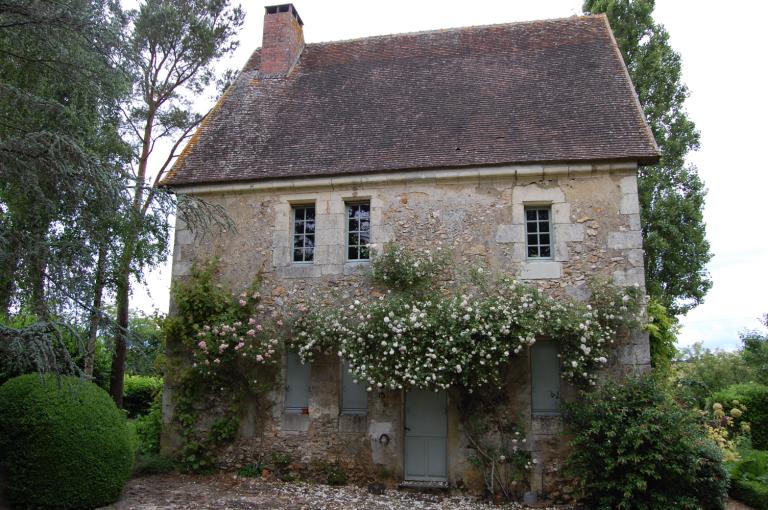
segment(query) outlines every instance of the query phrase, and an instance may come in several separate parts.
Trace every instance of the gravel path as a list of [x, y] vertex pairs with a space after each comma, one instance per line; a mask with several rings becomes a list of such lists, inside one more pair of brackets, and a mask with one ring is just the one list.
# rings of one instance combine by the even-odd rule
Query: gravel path
[[[197, 510], [252, 510], [263, 509], [310, 510], [488, 510], [492, 508], [515, 510], [525, 508], [521, 505], [513, 504], [492, 507], [471, 497], [454, 497], [409, 493], [387, 490], [384, 495], [370, 495], [365, 488], [354, 486], [335, 487], [302, 483], [288, 483], [236, 477], [232, 475], [198, 476], [189, 476], [173, 474], [133, 479], [127, 485], [120, 501], [105, 509], [116, 510], [180, 510], [193, 508]], [[550, 507], [545, 510], [567, 510], [566, 507]]]
[[[354, 486], [335, 487], [303, 483], [285, 483], [277, 481], [265, 481], [259, 478], [243, 478], [228, 474], [209, 476], [197, 476], [170, 474], [133, 479], [129, 481], [119, 502], [101, 510], [265, 510], [270, 509], [293, 510], [490, 510], [494, 509], [517, 510], [528, 508], [518, 504], [492, 506], [469, 497], [452, 497], [401, 492], [388, 489], [384, 495], [370, 495], [365, 488]], [[739, 502], [730, 499], [726, 510], [754, 510]], [[569, 510], [569, 507], [536, 507], [540, 510]], [[4, 509], [0, 502], [0, 510]]]

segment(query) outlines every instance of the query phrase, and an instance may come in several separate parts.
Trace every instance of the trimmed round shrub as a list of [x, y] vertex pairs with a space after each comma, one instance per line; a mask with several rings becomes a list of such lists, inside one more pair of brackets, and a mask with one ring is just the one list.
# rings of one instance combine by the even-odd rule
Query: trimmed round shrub
[[745, 383], [730, 386], [718, 392], [712, 397], [714, 402], [721, 403], [726, 409], [730, 409], [729, 405], [735, 400], [747, 407], [746, 412], [734, 420], [737, 426], [745, 421], [750, 423], [752, 442], [754, 448], [760, 450], [768, 450], [768, 386], [756, 383]]
[[585, 507], [595, 510], [631, 509], [644, 510], [724, 510], [728, 479], [719, 448], [707, 436], [697, 415], [676, 403], [651, 376], [629, 377], [621, 384], [611, 381], [568, 407], [567, 416], [573, 437], [568, 465], [571, 472], [582, 483]]
[[108, 505], [117, 500], [131, 471], [133, 454], [125, 418], [104, 390], [94, 384], [72, 377], [41, 376], [37, 374], [27, 374], [10, 380], [0, 387], [0, 468], [5, 474], [5, 497], [13, 507], [28, 508], [83, 509]]

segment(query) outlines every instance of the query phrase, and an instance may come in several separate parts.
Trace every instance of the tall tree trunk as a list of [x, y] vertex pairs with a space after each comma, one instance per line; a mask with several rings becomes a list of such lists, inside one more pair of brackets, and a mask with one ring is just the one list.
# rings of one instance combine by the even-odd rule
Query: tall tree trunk
[[16, 280], [19, 262], [19, 245], [17, 237], [11, 231], [9, 242], [7, 247], [0, 256], [0, 315], [8, 315], [15, 291], [16, 287]]
[[31, 289], [31, 298], [33, 310], [37, 316], [38, 320], [47, 321], [49, 317], [49, 311], [46, 297], [45, 280], [45, 276], [47, 265], [48, 248], [45, 242], [41, 242], [38, 253], [28, 262]]
[[101, 242], [99, 246], [94, 286], [92, 307], [89, 319], [89, 333], [84, 362], [84, 371], [86, 376], [93, 377], [95, 358], [96, 342], [101, 315], [102, 300], [103, 290], [105, 283], [106, 247], [106, 242]]
[[127, 348], [127, 341], [129, 321], [130, 268], [133, 251], [133, 233], [126, 241], [118, 269], [116, 288], [116, 305], [117, 309], [115, 339], [115, 349], [113, 354], [110, 381], [110, 394], [119, 409], [123, 407], [123, 398], [125, 363]]
[[151, 142], [153, 126], [157, 105], [151, 104], [144, 130], [132, 206], [134, 215], [124, 238], [124, 249], [119, 263], [116, 286], [117, 290], [116, 302], [117, 310], [115, 340], [115, 350], [112, 362], [110, 382], [110, 394], [118, 407], [123, 408], [123, 390], [128, 329], [130, 284], [130, 264], [133, 258], [141, 223], [144, 221], [149, 198], [145, 203], [144, 187], [146, 180], [148, 161], [152, 148]]

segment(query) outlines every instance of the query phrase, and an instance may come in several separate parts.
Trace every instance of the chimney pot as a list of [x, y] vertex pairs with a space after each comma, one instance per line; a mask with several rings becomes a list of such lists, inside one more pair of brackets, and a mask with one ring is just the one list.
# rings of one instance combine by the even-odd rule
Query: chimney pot
[[293, 4], [283, 4], [265, 7], [263, 38], [261, 54], [260, 74], [264, 76], [287, 76], [296, 64], [304, 47], [303, 30], [303, 23]]

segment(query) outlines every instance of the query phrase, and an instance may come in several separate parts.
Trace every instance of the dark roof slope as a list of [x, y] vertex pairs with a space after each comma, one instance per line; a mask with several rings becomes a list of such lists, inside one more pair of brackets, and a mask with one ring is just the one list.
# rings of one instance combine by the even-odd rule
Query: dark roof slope
[[583, 17], [445, 30], [306, 45], [297, 66], [287, 78], [260, 78], [258, 49], [188, 145], [164, 183], [172, 186], [202, 183], [348, 174], [404, 169], [516, 163], [627, 160], [654, 163], [659, 152], [646, 123], [605, 16]]

